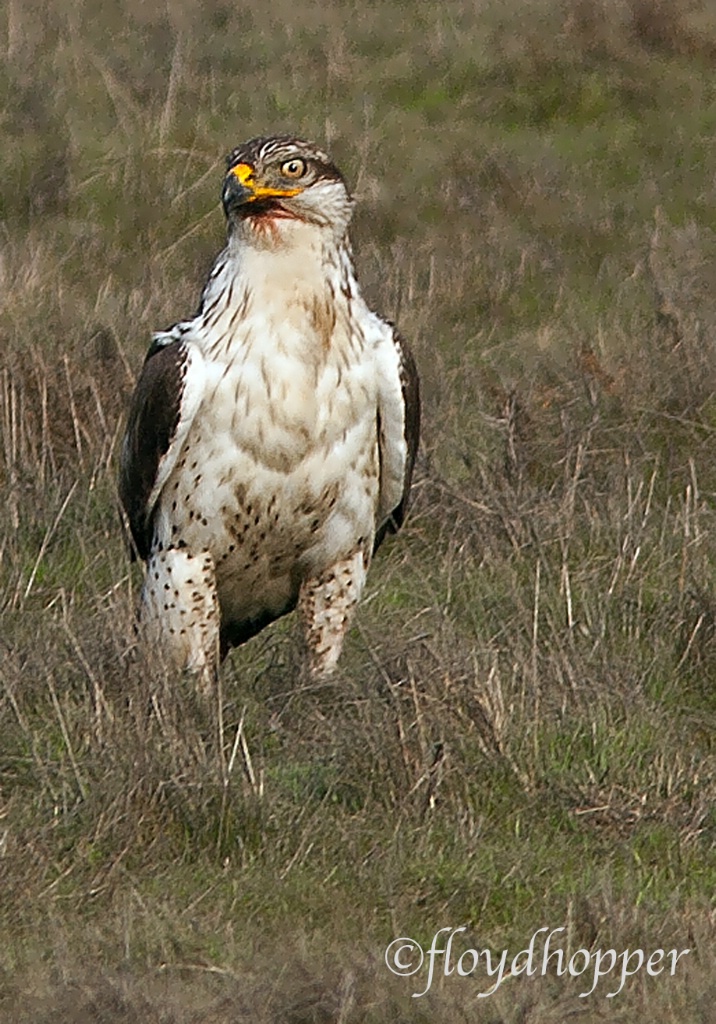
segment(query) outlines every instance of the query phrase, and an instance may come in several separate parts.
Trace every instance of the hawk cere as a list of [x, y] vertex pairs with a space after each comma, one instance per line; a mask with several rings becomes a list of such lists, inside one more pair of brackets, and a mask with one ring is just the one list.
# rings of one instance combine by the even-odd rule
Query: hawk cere
[[367, 308], [356, 281], [348, 235], [353, 202], [341, 173], [324, 152], [303, 140], [277, 135], [251, 140], [230, 153], [222, 196], [229, 241], [208, 275], [196, 316], [155, 335], [133, 396], [121, 455], [120, 494], [139, 556], [147, 562], [139, 616], [143, 631], [176, 665], [197, 672], [208, 686], [226, 652], [297, 606], [302, 625], [308, 673], [316, 680], [334, 669], [374, 551], [387, 533], [403, 522], [418, 442], [420, 410], [418, 377], [411, 352], [394, 327]]

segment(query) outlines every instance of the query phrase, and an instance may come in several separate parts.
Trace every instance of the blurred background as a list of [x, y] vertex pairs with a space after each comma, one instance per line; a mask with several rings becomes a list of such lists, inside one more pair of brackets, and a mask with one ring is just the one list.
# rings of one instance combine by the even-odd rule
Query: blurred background
[[[637, 1020], [705, 1024], [713, 1020], [716, 859], [716, 601], [713, 588], [716, 397], [716, 7], [708, 0], [508, 0], [247, 5], [216, 0], [6, 0], [0, 11], [0, 894], [0, 1020], [19, 1022], [477, 1022]], [[291, 620], [279, 624], [231, 656], [211, 707], [136, 650], [132, 623], [141, 570], [129, 561], [114, 484], [123, 414], [152, 332], [191, 314], [225, 230], [219, 200], [225, 153], [253, 135], [287, 131], [327, 146], [358, 198], [353, 237], [365, 297], [411, 340], [424, 382], [424, 433], [412, 514], [401, 536], [381, 550], [335, 683], [298, 690]], [[522, 950], [537, 928], [563, 926], [570, 949], [692, 949], [673, 976], [639, 974], [606, 1004], [607, 983], [585, 1000], [580, 978], [513, 979], [487, 1000], [481, 978], [442, 977], [417, 1001], [415, 979], [394, 979], [382, 960], [387, 942], [403, 934], [428, 944], [437, 928], [467, 925], [463, 947]]]

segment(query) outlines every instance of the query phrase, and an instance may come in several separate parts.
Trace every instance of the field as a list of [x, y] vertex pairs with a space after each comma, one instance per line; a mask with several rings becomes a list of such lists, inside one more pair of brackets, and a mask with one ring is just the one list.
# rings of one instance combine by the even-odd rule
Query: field
[[[0, 169], [0, 612], [0, 1021], [16, 1024], [236, 1024], [544, 1024], [571, 1020], [711, 1024], [716, 996], [716, 501], [716, 14], [707, 0], [453, 0], [404, 6], [387, 0], [244, 6], [221, 1], [6, 0], [0, 18]], [[232, 655], [210, 705], [138, 650], [132, 626], [141, 570], [130, 561], [116, 501], [116, 463], [123, 413], [152, 331], [190, 314], [225, 228], [218, 198], [226, 153], [241, 140], [274, 130], [298, 133], [327, 145], [358, 196], [353, 239], [365, 295], [411, 339], [424, 382], [424, 433], [411, 514], [402, 534], [382, 547], [335, 681], [323, 687], [298, 687], [293, 623], [287, 618]], [[617, 996], [618, 968], [599, 982], [550, 970], [506, 979], [492, 996], [483, 958], [471, 976], [447, 975], [439, 958], [429, 992], [427, 966], [410, 978], [393, 976], [383, 958], [389, 941], [408, 935], [428, 949], [438, 929], [462, 927], [453, 949], [517, 953], [540, 928], [556, 929], [567, 952], [687, 950], [672, 973], [636, 969]]]

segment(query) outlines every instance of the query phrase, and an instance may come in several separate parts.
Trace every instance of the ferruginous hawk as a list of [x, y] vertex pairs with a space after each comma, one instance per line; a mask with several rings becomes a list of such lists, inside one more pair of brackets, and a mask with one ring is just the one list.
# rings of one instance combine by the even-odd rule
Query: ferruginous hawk
[[373, 554], [387, 531], [395, 531], [403, 522], [418, 442], [420, 410], [418, 377], [411, 352], [393, 326], [368, 309], [356, 281], [348, 235], [353, 202], [341, 173], [326, 154], [312, 144], [289, 136], [254, 138], [230, 153], [222, 195], [229, 240], [210, 272], [195, 316], [155, 335], [133, 396], [121, 456], [120, 493], [138, 554], [147, 563], [140, 608], [141, 630], [179, 666], [197, 672], [209, 686], [225, 653], [295, 607], [302, 621], [309, 678], [320, 678], [334, 669]]

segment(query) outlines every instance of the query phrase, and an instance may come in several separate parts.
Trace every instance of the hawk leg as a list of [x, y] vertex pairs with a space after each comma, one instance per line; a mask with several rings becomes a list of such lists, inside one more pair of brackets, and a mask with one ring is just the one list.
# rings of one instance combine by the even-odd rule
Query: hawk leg
[[198, 676], [201, 688], [205, 693], [209, 693], [216, 678], [219, 658], [219, 631], [220, 617], [216, 589], [214, 561], [208, 552], [193, 555], [184, 549], [172, 548], [153, 552], [148, 559], [140, 610], [140, 628], [150, 645], [157, 645], [171, 665], [180, 670], [186, 669]]
[[340, 655], [344, 640], [365, 583], [369, 559], [364, 549], [360, 548], [347, 558], [336, 563], [318, 576], [305, 581], [300, 588], [297, 609], [302, 624], [305, 649], [305, 669], [309, 678], [313, 681], [324, 679], [334, 670]]

